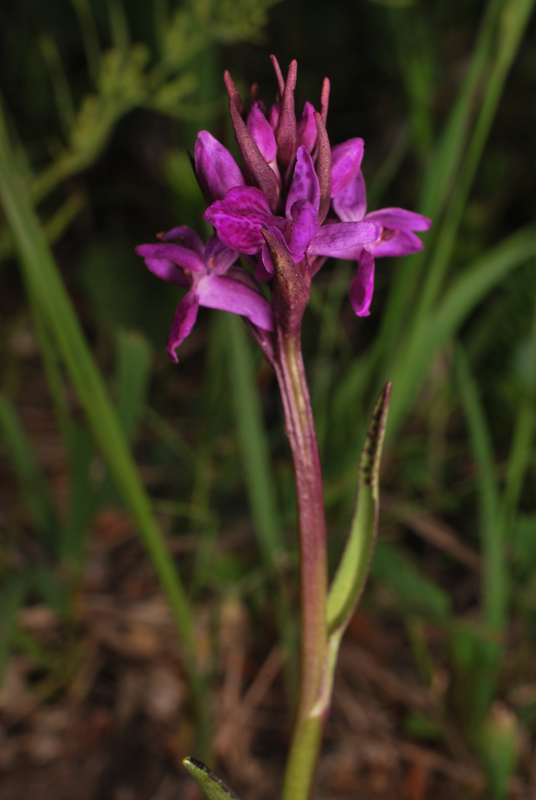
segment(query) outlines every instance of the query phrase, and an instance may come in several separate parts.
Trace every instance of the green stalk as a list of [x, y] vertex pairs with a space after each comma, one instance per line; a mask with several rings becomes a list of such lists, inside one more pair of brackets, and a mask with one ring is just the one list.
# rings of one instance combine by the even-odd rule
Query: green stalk
[[300, 667], [300, 687], [292, 740], [284, 780], [282, 800], [307, 800], [310, 793], [320, 746], [325, 704], [321, 702], [327, 646], [327, 582], [326, 531], [322, 479], [319, 453], [302, 356], [299, 329], [288, 332], [278, 328], [275, 366], [285, 413], [286, 431], [292, 451], [297, 495], [301, 570], [300, 593], [301, 618]]
[[149, 498], [135, 466], [115, 411], [108, 397], [104, 383], [85, 341], [82, 331], [37, 217], [23, 188], [15, 166], [16, 162], [9, 143], [2, 110], [0, 105], [0, 196], [8, 222], [11, 226], [28, 292], [34, 303], [39, 303], [41, 315], [55, 340], [55, 344], [64, 361], [94, 437], [105, 458], [126, 506], [136, 526], [166, 595], [180, 636], [184, 665], [188, 677], [199, 724], [199, 748], [203, 751], [208, 739], [208, 720], [204, 685], [196, 665], [195, 630], [193, 613], [179, 575], [166, 547], [164, 537], [153, 515]]

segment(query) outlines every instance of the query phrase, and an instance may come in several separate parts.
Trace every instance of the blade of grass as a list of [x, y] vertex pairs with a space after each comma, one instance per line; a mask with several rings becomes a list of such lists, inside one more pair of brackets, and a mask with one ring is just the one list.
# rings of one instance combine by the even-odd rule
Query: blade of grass
[[[475, 97], [485, 74], [492, 47], [497, 18], [502, 5], [502, 0], [492, 0], [487, 4], [477, 40], [466, 75], [456, 101], [453, 106], [429, 167], [425, 170], [423, 188], [419, 208], [420, 212], [430, 217], [437, 226], [454, 184], [466, 144], [470, 122], [474, 113]], [[414, 300], [415, 289], [418, 285], [426, 253], [422, 252], [404, 260], [394, 275], [380, 334], [376, 340], [373, 351], [373, 359], [376, 364], [393, 351], [405, 323], [407, 312]]]
[[457, 235], [472, 184], [492, 125], [496, 115], [500, 99], [511, 67], [535, 4], [535, 0], [509, 0], [502, 9], [496, 44], [496, 51], [484, 92], [476, 122], [460, 171], [450, 203], [433, 252], [433, 258], [427, 271], [427, 279], [420, 300], [414, 323], [416, 337], [421, 334], [419, 320], [433, 304], [441, 290], [446, 271], [451, 259]]
[[96, 85], [98, 78], [101, 60], [101, 53], [98, 35], [95, 20], [88, 0], [71, 0], [73, 7], [78, 18], [83, 41], [89, 74], [94, 84]]
[[432, 161], [425, 173], [420, 205], [420, 212], [435, 219], [441, 212], [453, 186], [462, 160], [470, 129], [470, 124], [475, 112], [475, 100], [481, 89], [483, 80], [489, 68], [489, 60], [495, 49], [495, 34], [499, 18], [504, 9], [504, 0], [491, 0], [486, 6], [475, 47], [460, 91], [451, 111]]
[[57, 533], [59, 525], [51, 495], [49, 491], [46, 479], [36, 460], [31, 446], [26, 436], [14, 407], [5, 395], [0, 394], [0, 434], [3, 439], [20, 488], [23, 505], [31, 518], [36, 530], [48, 546], [55, 550], [57, 542]]
[[79, 423], [73, 421], [68, 451], [69, 467], [69, 503], [68, 514], [60, 532], [60, 546], [58, 555], [65, 569], [66, 575], [73, 589], [77, 588], [82, 577], [84, 546], [91, 521], [98, 510], [102, 480], [96, 480], [93, 474], [96, 456], [93, 438]]
[[227, 350], [230, 375], [230, 385], [236, 424], [245, 468], [244, 475], [251, 510], [261, 552], [264, 560], [271, 570], [277, 570], [277, 561], [284, 549], [280, 523], [276, 503], [276, 495], [270, 465], [269, 446], [263, 422], [260, 400], [255, 383], [255, 376], [251, 351], [243, 323], [234, 314], [223, 314], [220, 319], [229, 346]]
[[536, 228], [528, 227], [517, 232], [471, 264], [464, 271], [453, 283], [436, 309], [430, 313], [422, 324], [420, 337], [414, 340], [412, 349], [401, 355], [399, 360], [394, 364], [391, 372], [394, 388], [390, 411], [390, 434], [394, 433], [402, 421], [416, 392], [424, 377], [434, 356], [456, 333], [464, 321], [480, 301], [514, 269], [536, 255]]
[[128, 48], [130, 44], [130, 37], [128, 28], [128, 24], [124, 8], [121, 0], [107, 0], [108, 11], [113, 45], [123, 59], [126, 59]]
[[176, 568], [167, 550], [162, 533], [153, 516], [149, 499], [128, 449], [116, 415], [107, 395], [104, 383], [87, 346], [79, 324], [38, 220], [23, 190], [14, 166], [16, 162], [10, 148], [2, 110], [0, 106], [0, 193], [6, 216], [11, 226], [19, 255], [25, 281], [34, 300], [38, 302], [66, 366], [96, 441], [101, 449], [152, 562], [169, 602], [180, 637], [183, 650], [184, 661], [199, 719], [203, 750], [206, 742], [208, 721], [203, 683], [196, 665], [195, 633], [193, 613]]
[[26, 580], [23, 573], [16, 573], [9, 576], [5, 583], [0, 596], [0, 606], [2, 610], [0, 617], [0, 684], [2, 683], [9, 657], [12, 639], [16, 626], [16, 620], [17, 614], [23, 603], [26, 590]]
[[[427, 253], [424, 251], [406, 260], [395, 275], [380, 334], [376, 341], [372, 357], [375, 364], [383, 360], [384, 365], [379, 381], [384, 382], [387, 375], [391, 380], [393, 360], [402, 361], [426, 329], [427, 321], [426, 314], [439, 294], [451, 256], [458, 229], [479, 162], [496, 113], [505, 82], [534, 6], [534, 0], [511, 0], [506, 4], [500, 0], [492, 0], [488, 5], [470, 66], [460, 94], [452, 111], [435, 158], [426, 173], [429, 182], [425, 184], [420, 210], [433, 219], [435, 226], [425, 239], [434, 240], [432, 261], [426, 269], [424, 290], [420, 291], [418, 305], [415, 310], [415, 292]], [[478, 108], [476, 126], [466, 149], [467, 134], [475, 107]], [[441, 215], [448, 203], [444, 224], [438, 225]]]
[[321, 456], [323, 456], [328, 429], [330, 409], [329, 396], [333, 381], [334, 369], [334, 355], [337, 342], [341, 332], [340, 323], [342, 304], [346, 301], [350, 276], [350, 263], [342, 261], [337, 261], [326, 292], [322, 298], [315, 303], [317, 291], [312, 293], [311, 311], [317, 311], [320, 320], [320, 324], [313, 382], [311, 391], [317, 437]]
[[139, 334], [120, 329], [118, 336], [117, 352], [116, 408], [127, 440], [132, 441], [135, 435], [136, 426], [143, 415], [149, 383], [151, 358], [151, 348], [147, 340]]
[[427, 161], [432, 146], [433, 134], [433, 123], [431, 115], [431, 99], [433, 95], [432, 77], [437, 68], [434, 62], [433, 39], [427, 27], [427, 21], [421, 10], [410, 7], [403, 9], [392, 9], [388, 16], [400, 67], [400, 72], [409, 101], [411, 126], [413, 143], [418, 157], [423, 164]]
[[520, 404], [516, 418], [512, 445], [506, 470], [505, 488], [503, 493], [501, 514], [503, 535], [505, 542], [508, 534], [512, 532], [522, 488], [531, 460], [536, 429], [536, 412], [535, 408], [536, 382], [536, 330], [536, 305], [535, 307], [528, 345], [530, 361], [526, 371], [531, 377], [526, 383], [520, 396]]
[[508, 576], [502, 536], [497, 477], [493, 457], [493, 451], [490, 433], [476, 383], [464, 352], [459, 344], [456, 350], [455, 370], [457, 387], [466, 417], [470, 441], [477, 470], [476, 480], [478, 492], [479, 524], [482, 553], [482, 601], [484, 621], [487, 635], [481, 639], [474, 639], [471, 668], [465, 673], [465, 679], [477, 684], [472, 692], [467, 717], [473, 729], [471, 735], [476, 736], [484, 714], [488, 711], [495, 693], [503, 649], [503, 637], [507, 621], [508, 599]]
[[506, 619], [507, 597], [506, 563], [503, 557], [503, 547], [500, 527], [498, 483], [494, 462], [492, 441], [475, 380], [471, 372], [468, 360], [459, 344], [456, 351], [456, 375], [459, 394], [466, 416], [471, 445], [477, 468], [477, 481], [479, 500], [480, 525], [483, 556], [483, 601], [485, 617], [488, 624], [501, 632], [504, 628]]

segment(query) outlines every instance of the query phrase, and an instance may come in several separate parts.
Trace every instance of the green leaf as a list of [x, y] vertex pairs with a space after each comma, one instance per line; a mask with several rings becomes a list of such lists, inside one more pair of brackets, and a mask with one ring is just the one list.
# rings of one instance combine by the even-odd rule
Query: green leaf
[[20, 488], [21, 496], [24, 507], [31, 517], [36, 529], [48, 545], [55, 547], [57, 540], [58, 522], [51, 494], [50, 494], [45, 476], [36, 460], [32, 447], [26, 436], [14, 407], [10, 400], [4, 395], [0, 394], [0, 437], [4, 442], [6, 448]]
[[392, 368], [391, 376], [397, 389], [391, 405], [390, 418], [390, 436], [399, 427], [437, 352], [454, 336], [477, 305], [502, 281], [517, 267], [525, 263], [536, 254], [536, 230], [533, 225], [518, 231], [468, 265], [446, 290], [441, 300], [428, 314], [410, 341], [406, 339]]
[[213, 773], [208, 768], [202, 761], [191, 757], [186, 757], [182, 762], [184, 766], [189, 773], [196, 781], [201, 788], [208, 800], [228, 800], [231, 798], [238, 800], [237, 795], [228, 787]]
[[24, 601], [26, 589], [26, 575], [22, 572], [16, 572], [8, 577], [4, 585], [0, 598], [0, 607], [2, 610], [0, 617], [0, 682], [2, 681], [9, 658], [12, 637], [16, 627], [16, 621], [17, 615]]
[[415, 614], [437, 624], [446, 624], [452, 616], [451, 605], [448, 595], [438, 586], [421, 575], [412, 561], [396, 546], [388, 542], [380, 542], [377, 547], [375, 559], [371, 569], [372, 577], [383, 582], [394, 595], [393, 602], [397, 612], [403, 616]]
[[508, 787], [519, 759], [520, 747], [520, 734], [514, 713], [504, 705], [497, 701], [492, 707], [480, 730], [477, 745], [488, 776], [489, 782], [490, 797], [494, 800], [502, 800], [509, 794]]
[[116, 387], [116, 405], [120, 421], [128, 441], [132, 441], [135, 435], [137, 422], [142, 418], [147, 395], [150, 375], [151, 353], [151, 348], [147, 340], [140, 334], [120, 329], [118, 336], [118, 357]]
[[254, 522], [260, 550], [266, 564], [274, 570], [279, 555], [284, 550], [272, 471], [270, 467], [270, 453], [268, 437], [263, 423], [261, 404], [255, 380], [254, 362], [243, 322], [233, 315], [226, 314], [221, 316], [222, 331], [225, 335], [231, 383], [231, 392], [236, 426], [244, 463], [244, 476], [251, 511]]
[[378, 481], [380, 461], [391, 389], [389, 382], [382, 392], [374, 409], [360, 460], [356, 509], [347, 543], [328, 595], [328, 630], [329, 636], [341, 628], [346, 627], [364, 588], [372, 556], [376, 536], [379, 506], [379, 496]]
[[194, 618], [189, 600], [174, 562], [167, 549], [164, 537], [153, 513], [149, 496], [143, 484], [129, 448], [116, 412], [110, 401], [104, 381], [85, 339], [83, 332], [53, 256], [45, 239], [42, 228], [26, 193], [9, 143], [3, 110], [0, 103], [0, 198], [14, 237], [26, 286], [32, 302], [37, 306], [51, 333], [55, 345], [66, 367], [74, 389], [87, 418], [90, 430], [103, 455], [146, 549], [168, 599], [181, 641], [184, 662], [199, 715], [200, 740], [205, 739], [208, 722], [203, 679], [197, 667]]

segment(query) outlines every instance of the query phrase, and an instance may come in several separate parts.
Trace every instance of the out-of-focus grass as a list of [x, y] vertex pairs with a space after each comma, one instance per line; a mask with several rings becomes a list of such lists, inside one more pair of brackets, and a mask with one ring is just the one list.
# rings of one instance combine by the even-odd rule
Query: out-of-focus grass
[[[142, 455], [168, 474], [169, 499], [159, 498], [154, 505], [176, 522], [186, 518], [199, 541], [187, 581], [194, 605], [207, 584], [214, 593], [239, 592], [261, 606], [278, 586], [279, 636], [288, 637], [295, 624], [287, 610], [293, 550], [293, 487], [271, 377], [252, 350], [238, 319], [215, 319], [206, 333], [204, 312], [175, 369], [157, 355], [153, 391], [149, 391], [151, 351], [146, 339], [117, 329], [135, 322], [152, 339], [163, 339], [173, 308], [173, 289], [150, 282], [132, 253], [134, 246], [165, 227], [183, 223], [200, 227], [201, 198], [192, 182], [187, 153], [199, 126], [221, 134], [218, 52], [207, 41], [246, 37], [260, 30], [253, 3], [241, 2], [233, 9], [241, 24], [209, 5], [185, 4], [177, 18], [166, 16], [166, 3], [154, 3], [155, 33], [141, 46], [135, 43], [147, 11], [130, 3], [126, 16], [117, 2], [108, 4], [110, 52], [102, 46], [102, 19], [89, 2], [72, 0], [81, 28], [91, 96], [82, 105], [63, 53], [83, 46], [65, 34], [41, 37], [41, 51], [48, 67], [59, 120], [53, 136], [41, 132], [51, 124], [50, 109], [42, 109], [40, 138], [27, 128], [32, 108], [20, 115], [12, 86], [5, 92], [14, 106], [9, 122], [13, 151], [4, 140], [4, 223], [0, 236], [0, 255], [23, 253], [29, 301], [60, 436], [68, 454], [71, 516], [51, 525], [57, 513], [13, 405], [7, 368], [0, 417], [7, 458], [17, 476], [36, 534], [53, 530], [59, 538], [53, 558], [83, 568], [83, 545], [96, 509], [118, 501], [118, 487], [151, 548], [158, 540], [147, 493], [140, 484], [124, 437], [135, 439], [136, 421], [143, 418], [153, 445]], [[504, 93], [534, 6], [532, 0], [489, 0], [481, 20], [469, 8], [456, 66], [448, 63], [447, 40], [461, 31], [438, 25], [450, 7], [408, 3], [394, 9], [379, 3], [350, 10], [335, 3], [299, 28], [290, 20], [304, 6], [289, 0], [276, 10], [277, 31], [270, 48], [293, 46], [300, 63], [299, 89], [355, 58], [348, 48], [319, 66], [307, 52], [306, 26], [336, 30], [371, 23], [383, 37], [359, 36], [360, 51], [371, 82], [338, 92], [335, 80], [329, 126], [339, 124], [343, 95], [349, 117], [358, 95], [401, 95], [392, 123], [391, 152], [374, 177], [367, 170], [369, 208], [398, 204], [417, 208], [434, 219], [424, 252], [395, 264], [377, 261], [378, 291], [371, 318], [357, 323], [348, 315], [347, 288], [354, 265], [325, 266], [314, 287], [305, 336], [335, 551], [354, 498], [355, 465], [374, 396], [387, 378], [394, 381], [389, 431], [391, 492], [449, 516], [482, 556], [479, 622], [469, 629], [458, 616], [445, 586], [418, 572], [413, 554], [391, 542], [381, 541], [371, 573], [376, 585], [388, 585], [424, 673], [426, 642], [417, 621], [426, 620], [448, 632], [459, 697], [478, 679], [479, 697], [465, 704], [467, 736], [487, 757], [494, 744], [489, 705], [501, 690], [501, 666], [509, 615], [532, 591], [530, 534], [535, 523], [525, 487], [534, 476], [534, 421], [535, 328], [529, 333], [535, 284], [524, 276], [536, 255], [536, 228], [512, 223], [513, 213], [494, 197], [482, 197], [482, 175], [495, 171], [488, 144], [493, 127], [514, 101]], [[258, 564], [241, 555], [216, 556], [218, 528], [235, 524], [250, 516], [260, 555]], [[58, 259], [74, 267], [67, 273], [86, 323], [94, 333], [101, 375], [68, 305], [42, 232], [49, 244], [59, 240]], [[28, 583], [19, 575], [4, 584], [6, 620], [0, 636], [0, 660], [7, 657]], [[73, 420], [66, 397], [63, 362], [86, 410], [89, 427]], [[96, 442], [107, 458], [110, 472], [101, 484], [87, 491]], [[169, 593], [181, 592], [171, 561], [158, 544], [155, 559]], [[227, 50], [236, 78], [258, 79], [245, 64], [251, 49]], [[116, 334], [119, 346], [112, 406], [103, 384]], [[46, 578], [34, 571], [26, 577], [41, 584], [51, 603], [50, 586], [62, 581], [52, 570]], [[193, 612], [185, 615], [176, 607], [184, 643], [192, 639]], [[169, 408], [172, 382], [197, 387]], [[381, 102], [370, 102], [366, 126], [380, 130]], [[460, 78], [447, 99], [443, 84], [446, 67]], [[31, 210], [29, 200], [40, 205], [41, 225]], [[132, 171], [145, 177], [146, 186], [131, 180]], [[485, 228], [488, 213], [500, 235]], [[513, 598], [513, 576], [524, 583]], [[493, 775], [494, 786], [505, 786], [504, 775]], [[127, 113], [132, 136], [120, 124]], [[486, 729], [487, 752], [477, 733]], [[344, 138], [363, 133], [345, 129]], [[0, 276], [7, 288], [8, 266]], [[500, 178], [491, 184], [500, 196]], [[207, 338], [207, 358], [199, 355]], [[214, 12], [210, 26], [202, 16]]]

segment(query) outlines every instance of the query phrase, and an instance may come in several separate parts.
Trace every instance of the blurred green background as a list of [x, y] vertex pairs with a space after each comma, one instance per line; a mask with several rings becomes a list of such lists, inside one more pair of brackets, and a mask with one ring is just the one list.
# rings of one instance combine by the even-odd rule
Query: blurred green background
[[[187, 223], [204, 235], [203, 201], [188, 162], [198, 129], [205, 128], [233, 148], [221, 75], [228, 68], [245, 99], [254, 80], [269, 105], [276, 91], [269, 55], [274, 52], [283, 68], [298, 59], [297, 110], [307, 100], [318, 106], [323, 76], [332, 80], [328, 128], [332, 145], [354, 136], [364, 137], [369, 209], [398, 205], [433, 217], [424, 252], [403, 260], [379, 259], [371, 317], [356, 320], [346, 298], [353, 265], [329, 262], [317, 277], [304, 329], [304, 348], [323, 459], [332, 563], [337, 561], [352, 514], [357, 459], [373, 402], [385, 380], [394, 380], [393, 400], [382, 479], [385, 501], [365, 612], [403, 628], [419, 679], [428, 689], [442, 669], [449, 673], [449, 692], [429, 715], [407, 718], [408, 733], [444, 743], [446, 726], [453, 725], [486, 770], [492, 797], [504, 797], [515, 766], [529, 774], [518, 742], [536, 733], [536, 693], [514, 693], [533, 678], [536, 599], [535, 418], [536, 378], [535, 78], [534, 19], [530, 0], [413, 2], [409, 0], [313, 0], [197, 2], [92, 0], [4, 1], [0, 9], [0, 206], [0, 457], [2, 618], [0, 629], [0, 669], [5, 672], [14, 654], [25, 653], [59, 692], [70, 685], [91, 544], [108, 509], [124, 509], [131, 517], [173, 611], [193, 701], [190, 714], [202, 748], [207, 746], [215, 663], [200, 667], [197, 627], [200, 610], [239, 597], [255, 620], [265, 618], [276, 596], [273, 636], [288, 653], [287, 686], [292, 692], [296, 581], [293, 484], [275, 382], [239, 320], [203, 309], [175, 367], [163, 351], [178, 292], [149, 274], [133, 249], [173, 226]], [[21, 624], [21, 614], [38, 603], [53, 609], [73, 637], [71, 649], [44, 643]]]

